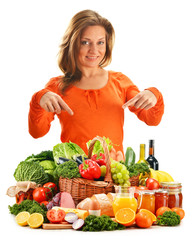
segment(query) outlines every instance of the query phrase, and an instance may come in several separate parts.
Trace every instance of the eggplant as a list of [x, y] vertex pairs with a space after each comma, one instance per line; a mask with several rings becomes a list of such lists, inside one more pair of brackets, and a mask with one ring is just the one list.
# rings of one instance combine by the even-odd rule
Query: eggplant
[[[78, 166], [83, 163], [83, 161], [82, 156], [77, 156], [73, 159], [77, 162]], [[85, 160], [89, 158], [86, 158], [84, 157]]]

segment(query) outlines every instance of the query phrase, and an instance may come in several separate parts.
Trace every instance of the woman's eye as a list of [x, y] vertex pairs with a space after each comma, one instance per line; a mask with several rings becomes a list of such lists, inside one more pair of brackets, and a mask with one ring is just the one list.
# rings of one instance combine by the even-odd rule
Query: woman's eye
[[98, 41], [100, 42], [97, 44], [102, 45], [104, 44], [104, 41]]
[[81, 41], [81, 44], [84, 45], [89, 45], [89, 42], [87, 41]]

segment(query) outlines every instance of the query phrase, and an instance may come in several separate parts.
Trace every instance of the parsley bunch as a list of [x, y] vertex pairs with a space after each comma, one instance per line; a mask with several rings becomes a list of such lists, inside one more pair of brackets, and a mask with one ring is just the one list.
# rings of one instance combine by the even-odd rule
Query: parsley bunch
[[113, 221], [110, 217], [106, 215], [98, 216], [93, 215], [89, 215], [85, 220], [85, 224], [82, 229], [84, 231], [89, 231], [93, 232], [94, 231], [105, 231], [120, 230], [125, 228], [126, 227], [118, 223]]
[[163, 214], [158, 216], [157, 219], [157, 224], [160, 225], [171, 226], [175, 226], [180, 224], [180, 217], [176, 212], [172, 211], [165, 211]]

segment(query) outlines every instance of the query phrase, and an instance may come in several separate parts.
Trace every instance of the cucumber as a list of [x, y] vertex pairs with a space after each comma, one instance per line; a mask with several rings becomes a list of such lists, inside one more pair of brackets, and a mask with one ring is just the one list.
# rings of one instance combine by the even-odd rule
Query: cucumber
[[131, 147], [127, 147], [126, 153], [125, 156], [125, 165], [129, 167], [131, 165], [135, 163], [135, 153]]

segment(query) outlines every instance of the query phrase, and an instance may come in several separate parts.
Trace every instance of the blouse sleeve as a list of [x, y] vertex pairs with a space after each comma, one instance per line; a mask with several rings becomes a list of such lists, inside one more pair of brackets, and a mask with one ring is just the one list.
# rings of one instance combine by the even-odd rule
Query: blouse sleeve
[[[164, 111], [164, 104], [163, 97], [161, 93], [157, 88], [152, 87], [145, 89], [151, 91], [156, 97], [157, 98], [157, 102], [155, 106], [147, 110], [143, 109], [137, 109], [134, 107], [129, 107], [129, 110], [134, 113], [135, 113], [138, 118], [145, 123], [150, 126], [157, 126], [160, 122], [162, 118]], [[134, 84], [127, 89], [127, 101], [128, 101], [138, 94], [140, 91]]]
[[[143, 109], [137, 109], [134, 107], [129, 107], [129, 110], [134, 113], [135, 113], [138, 118], [145, 123], [150, 126], [155, 126], [159, 124], [162, 118], [164, 111], [164, 104], [163, 97], [161, 93], [158, 89], [154, 87], [150, 87], [150, 88], [145, 89], [151, 91], [156, 97], [157, 98], [157, 102], [155, 106], [147, 110]], [[137, 95], [140, 91], [136, 85], [125, 75], [121, 73], [116, 73], [116, 79], [118, 79], [121, 83], [121, 89], [124, 89], [124, 103], [125, 103]]]
[[54, 79], [51, 79], [45, 87], [45, 88], [37, 92], [33, 95], [30, 103], [30, 107], [28, 117], [28, 128], [29, 132], [32, 137], [37, 138], [41, 137], [48, 133], [49, 130], [51, 126], [51, 122], [55, 119], [54, 118], [55, 113], [48, 112], [46, 111], [42, 108], [41, 107], [39, 103], [41, 98], [46, 92], [51, 91], [55, 92], [56, 82], [57, 78], [52, 78]]

